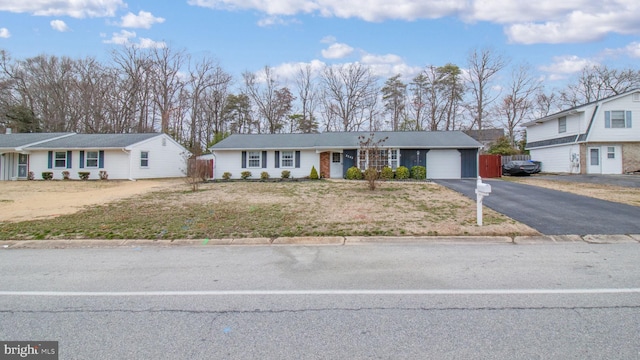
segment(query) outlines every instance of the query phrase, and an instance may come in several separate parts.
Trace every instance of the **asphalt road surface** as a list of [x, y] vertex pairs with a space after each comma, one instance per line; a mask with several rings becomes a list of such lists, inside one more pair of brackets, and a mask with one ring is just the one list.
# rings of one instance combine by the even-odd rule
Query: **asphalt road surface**
[[[616, 234], [640, 234], [640, 207], [606, 201], [554, 190], [507, 181], [487, 179], [482, 181], [491, 185], [492, 193], [483, 199], [483, 204], [492, 209], [527, 225], [546, 235], [559, 235]], [[434, 180], [438, 183], [475, 200], [476, 179], [463, 179], [461, 180]]]
[[557, 244], [425, 245], [275, 246], [266, 247], [222, 246], [218, 247], [16, 250], [0, 250], [0, 340], [58, 341], [60, 359], [558, 359], [639, 359], [640, 353], [640, 271], [638, 267], [640, 244], [593, 245], [582, 242]]

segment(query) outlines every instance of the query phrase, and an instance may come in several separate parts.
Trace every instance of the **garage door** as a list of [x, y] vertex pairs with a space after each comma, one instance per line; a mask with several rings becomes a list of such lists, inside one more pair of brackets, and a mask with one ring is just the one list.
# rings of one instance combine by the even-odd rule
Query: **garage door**
[[430, 150], [427, 154], [427, 178], [434, 179], [457, 179], [461, 178], [461, 155], [459, 151], [454, 149], [455, 150]]

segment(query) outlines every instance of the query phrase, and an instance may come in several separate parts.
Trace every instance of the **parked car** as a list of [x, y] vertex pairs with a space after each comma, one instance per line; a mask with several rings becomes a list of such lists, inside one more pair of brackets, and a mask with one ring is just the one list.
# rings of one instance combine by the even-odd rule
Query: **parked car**
[[534, 162], [526, 160], [522, 161], [521, 159], [517, 161], [510, 161], [506, 163], [502, 166], [502, 175], [529, 175], [540, 171], [540, 166]]
[[541, 170], [541, 161], [536, 161], [530, 160], [532, 163], [536, 165], [536, 167], [533, 173], [539, 173]]

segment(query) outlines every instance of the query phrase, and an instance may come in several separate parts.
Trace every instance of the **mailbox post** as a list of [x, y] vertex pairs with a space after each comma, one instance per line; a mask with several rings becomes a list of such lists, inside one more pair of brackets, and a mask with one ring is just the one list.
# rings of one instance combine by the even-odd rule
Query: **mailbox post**
[[482, 183], [481, 177], [479, 175], [477, 179], [477, 184], [475, 192], [477, 195], [477, 225], [482, 227], [483, 223], [483, 217], [482, 213], [483, 205], [483, 197], [488, 196], [491, 192], [491, 184]]

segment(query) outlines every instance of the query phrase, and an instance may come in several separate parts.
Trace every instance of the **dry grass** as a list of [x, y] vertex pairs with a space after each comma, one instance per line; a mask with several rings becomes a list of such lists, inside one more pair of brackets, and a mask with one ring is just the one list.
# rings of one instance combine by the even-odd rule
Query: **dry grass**
[[581, 183], [556, 180], [552, 181], [532, 176], [534, 177], [503, 177], [504, 180], [517, 182], [525, 184], [547, 188], [576, 194], [604, 200], [636, 206], [640, 206], [640, 188], [632, 188], [609, 185], [588, 183]]
[[[304, 181], [300, 182], [223, 182], [203, 184], [198, 192], [190, 192], [186, 183], [155, 187], [140, 195], [87, 207], [82, 211], [45, 220], [26, 221], [0, 224], [0, 239], [90, 238], [149, 239], [256, 237], [352, 235], [534, 235], [537, 231], [486, 208], [483, 228], [476, 225], [475, 202], [437, 184], [421, 182], [382, 182], [376, 191], [369, 191], [365, 183], [358, 181]], [[29, 186], [39, 186], [43, 182], [28, 182]]]

